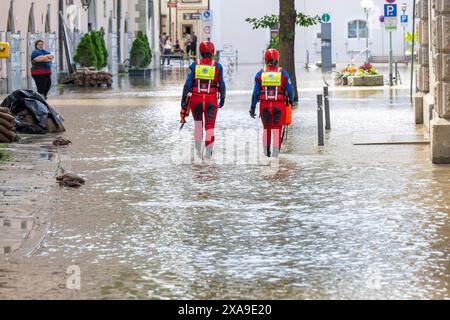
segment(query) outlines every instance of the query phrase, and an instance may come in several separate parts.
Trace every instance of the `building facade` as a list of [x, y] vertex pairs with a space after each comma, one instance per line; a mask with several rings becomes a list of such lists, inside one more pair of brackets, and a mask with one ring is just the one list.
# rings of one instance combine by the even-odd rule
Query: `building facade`
[[[0, 92], [12, 91], [21, 88], [33, 88], [34, 83], [31, 79], [30, 70], [31, 65], [30, 56], [36, 40], [43, 39], [46, 43], [46, 49], [50, 51], [55, 55], [54, 72], [55, 82], [57, 73], [66, 73], [68, 69], [67, 57], [62, 35], [62, 28], [66, 30], [68, 41], [68, 51], [72, 57], [83, 34], [93, 30], [103, 29], [105, 33], [105, 41], [108, 47], [109, 60], [107, 68], [115, 74], [119, 63], [123, 63], [129, 56], [129, 51], [137, 31], [144, 31], [148, 36], [150, 45], [154, 54], [153, 65], [156, 67], [159, 53], [156, 36], [159, 24], [158, 6], [159, 2], [152, 0], [93, 0], [89, 1], [75, 0], [3, 0], [0, 12], [0, 41], [10, 43], [10, 58], [0, 60]], [[61, 23], [59, 12], [62, 12], [64, 23]]]
[[[209, 29], [207, 27], [209, 22], [202, 20], [202, 13], [209, 8], [209, 0], [159, 0], [160, 12], [160, 34], [166, 34], [171, 37], [173, 44], [178, 39], [184, 51], [183, 44], [183, 35], [187, 33], [191, 35], [195, 33], [199, 42], [210, 37]], [[213, 0], [213, 2], [220, 2], [220, 0]]]
[[423, 123], [426, 129], [430, 134], [431, 158], [433, 163], [442, 164], [446, 164], [450, 163], [450, 0], [417, 0], [417, 12], [420, 19], [418, 26], [419, 56], [419, 66], [417, 74], [417, 86], [419, 90], [415, 97], [415, 107], [416, 123]]
[[[370, 56], [387, 58], [389, 53], [389, 32], [384, 30], [384, 24], [380, 22], [380, 16], [384, 15], [384, 8], [385, 0], [372, 0], [373, 6], [366, 14], [361, 4], [362, 0], [331, 1], [327, 0], [296, 0], [296, 10], [309, 15], [322, 15], [327, 13], [331, 19], [333, 61], [339, 63], [360, 62], [365, 60], [366, 39], [368, 39], [368, 48]], [[244, 63], [254, 63], [261, 62], [262, 52], [266, 47], [270, 39], [271, 30], [253, 30], [250, 24], [244, 21], [249, 17], [256, 18], [279, 13], [279, 0], [228, 0], [224, 1], [211, 1], [211, 8], [213, 17], [212, 30], [212, 39], [219, 49], [230, 45], [239, 52], [239, 62]], [[320, 60], [321, 52], [320, 24], [308, 28], [296, 27], [295, 58], [297, 62], [306, 62], [308, 50], [311, 63]], [[403, 41], [405, 32], [412, 31], [411, 22], [403, 28], [399, 18], [397, 30], [392, 32], [394, 56], [399, 60], [403, 59], [410, 46], [407, 42]], [[401, 0], [397, 2], [397, 16], [403, 15], [401, 4], [406, 3], [406, 9], [404, 12], [411, 21], [413, 0]]]

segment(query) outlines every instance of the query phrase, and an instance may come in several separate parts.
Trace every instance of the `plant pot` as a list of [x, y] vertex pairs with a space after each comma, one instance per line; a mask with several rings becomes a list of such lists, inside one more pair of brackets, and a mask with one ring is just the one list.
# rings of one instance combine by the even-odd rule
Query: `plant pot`
[[347, 77], [343, 77], [342, 80], [342, 85], [348, 85], [348, 78]]
[[334, 80], [334, 84], [339, 86], [342, 85], [343, 85], [343, 78], [338, 78]]
[[384, 84], [383, 75], [367, 75], [363, 76], [359, 76], [349, 77], [349, 85], [352, 86], [383, 86]]
[[129, 76], [133, 76], [138, 77], [136, 76], [146, 77], [150, 77], [151, 75], [151, 69], [129, 69]]

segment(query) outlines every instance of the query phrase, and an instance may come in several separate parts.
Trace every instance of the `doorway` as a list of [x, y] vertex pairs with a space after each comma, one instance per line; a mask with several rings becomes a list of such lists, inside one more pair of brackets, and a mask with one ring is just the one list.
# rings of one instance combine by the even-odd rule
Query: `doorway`
[[183, 35], [185, 33], [192, 34], [193, 30], [193, 25], [191, 24], [183, 24], [182, 27], [182, 31]]

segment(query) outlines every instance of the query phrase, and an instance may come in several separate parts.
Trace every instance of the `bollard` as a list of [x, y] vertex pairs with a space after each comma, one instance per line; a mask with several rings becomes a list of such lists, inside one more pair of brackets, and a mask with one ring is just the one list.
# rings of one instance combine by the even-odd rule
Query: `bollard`
[[324, 95], [323, 93], [324, 99], [325, 117], [325, 129], [327, 130], [331, 130], [330, 116], [329, 103], [329, 97], [328, 86], [324, 86], [326, 87], [323, 87]]
[[310, 55], [309, 57], [309, 50], [306, 50], [306, 63], [305, 68], [307, 69], [311, 68], [309, 66]]
[[324, 141], [323, 122], [323, 118], [322, 99], [322, 95], [317, 95], [317, 102], [318, 106], [317, 109], [318, 129], [318, 145], [320, 146], [324, 146]]
[[395, 85], [398, 85], [398, 63], [399, 62], [395, 61]]

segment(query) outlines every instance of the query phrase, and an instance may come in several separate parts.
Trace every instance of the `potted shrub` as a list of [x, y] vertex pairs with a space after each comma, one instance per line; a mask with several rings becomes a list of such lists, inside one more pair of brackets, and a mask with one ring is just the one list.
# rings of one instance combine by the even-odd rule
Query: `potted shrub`
[[95, 52], [95, 48], [91, 38], [90, 34], [85, 34], [82, 38], [77, 48], [76, 53], [74, 57], [74, 61], [78, 63], [83, 67], [94, 67], [96, 68], [98, 63], [97, 60], [97, 55]]
[[149, 66], [152, 60], [152, 55], [147, 36], [140, 31], [139, 31], [136, 38], [133, 42], [130, 52], [130, 63], [131, 67], [129, 71], [130, 76], [146, 76], [151, 74], [151, 70]]
[[104, 31], [102, 30], [100, 31], [93, 31], [90, 33], [84, 35], [79, 44], [77, 48], [76, 53], [74, 57], [74, 61], [78, 63], [82, 67], [94, 68], [98, 71], [107, 65], [108, 61], [107, 62], [108, 54], [104, 38]]
[[91, 40], [94, 46], [94, 50], [97, 57], [97, 62], [96, 69], [99, 70], [107, 66], [108, 62], [108, 53], [104, 39], [104, 32], [102, 28], [101, 31], [92, 31], [91, 34]]

